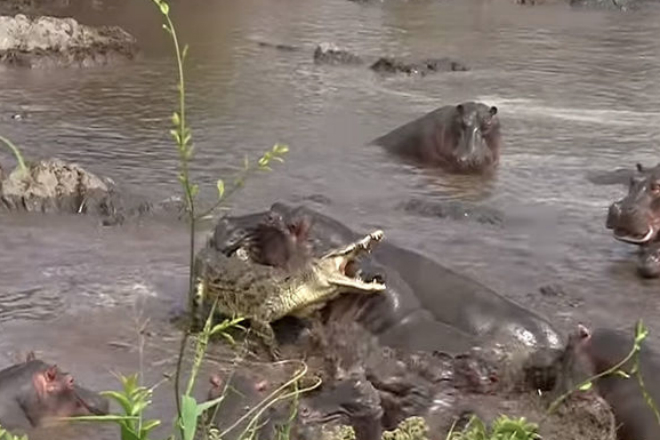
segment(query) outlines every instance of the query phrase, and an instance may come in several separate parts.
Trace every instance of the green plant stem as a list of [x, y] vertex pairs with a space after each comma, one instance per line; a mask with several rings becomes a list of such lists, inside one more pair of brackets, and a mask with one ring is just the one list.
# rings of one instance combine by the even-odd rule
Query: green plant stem
[[656, 422], [660, 425], [660, 414], [656, 405], [652, 398], [649, 394], [646, 387], [642, 376], [641, 369], [639, 363], [639, 352], [636, 356], [635, 369], [635, 375], [639, 384], [644, 398], [647, 404], [653, 412], [656, 418]]
[[10, 141], [6, 138], [0, 135], [0, 140], [8, 146], [12, 151], [17, 161], [19, 169], [24, 173], [27, 173], [27, 168], [21, 153], [17, 147]]
[[293, 395], [298, 395], [314, 389], [320, 385], [320, 381], [310, 387], [301, 390], [297, 390], [293, 393], [286, 394], [283, 396], [275, 397], [281, 392], [302, 378], [306, 373], [309, 367], [302, 361], [302, 367], [298, 373], [294, 375], [291, 379], [278, 388], [258, 404], [252, 408], [230, 426], [220, 433], [220, 438], [224, 438], [227, 434], [237, 427], [242, 422], [256, 412], [258, 413], [251, 421], [251, 422], [241, 436], [237, 438], [242, 438], [249, 428], [265, 410], [277, 402]]

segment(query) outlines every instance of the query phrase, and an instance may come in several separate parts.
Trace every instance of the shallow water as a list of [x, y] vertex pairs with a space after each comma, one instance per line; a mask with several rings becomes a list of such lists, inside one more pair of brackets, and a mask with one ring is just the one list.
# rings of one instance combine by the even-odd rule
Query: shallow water
[[[545, 315], [565, 332], [576, 322], [625, 327], [641, 316], [652, 329], [651, 339], [657, 344], [658, 282], [637, 279], [632, 248], [614, 241], [604, 226], [607, 205], [624, 193], [623, 186], [595, 186], [586, 180], [586, 173], [656, 162], [659, 137], [660, 10], [631, 13], [576, 11], [560, 6], [519, 7], [505, 0], [392, 1], [363, 5], [343, 0], [243, 0], [239, 2], [197, 0], [173, 7], [183, 40], [191, 45], [188, 71], [190, 115], [197, 149], [195, 177], [206, 186], [201, 195], [211, 199], [217, 177], [231, 178], [246, 152], [253, 159], [277, 141], [292, 147], [285, 164], [251, 180], [234, 203], [237, 214], [264, 209], [276, 200], [305, 203], [360, 229], [382, 226], [391, 240], [421, 251]], [[86, 219], [0, 216], [0, 279], [4, 280], [0, 302], [0, 355], [9, 363], [16, 352], [32, 349], [62, 364], [92, 386], [111, 389], [116, 383], [108, 370], [136, 371], [139, 367], [135, 351], [111, 348], [109, 340], [134, 344], [133, 303], [146, 301], [155, 321], [163, 323], [185, 289], [186, 235], [182, 225], [150, 222], [115, 229], [103, 228]], [[38, 72], [1, 71], [0, 133], [14, 140], [29, 157], [56, 156], [77, 162], [153, 198], [167, 197], [176, 191], [176, 153], [166, 133], [175, 104], [174, 69], [167, 40], [151, 2], [118, 2], [111, 10], [84, 18], [90, 23], [118, 23], [139, 37], [146, 57], [133, 65], [102, 69]], [[441, 105], [477, 99], [499, 107], [506, 143], [497, 177], [487, 180], [416, 169], [364, 143]], [[364, 67], [315, 66], [312, 60], [314, 45], [329, 40], [362, 55], [453, 56], [467, 63], [473, 71], [417, 77], [379, 77]], [[502, 226], [417, 217], [395, 208], [412, 197], [428, 200], [463, 199], [503, 210], [507, 219]], [[302, 46], [301, 52], [284, 52], [257, 45], [258, 40]], [[163, 342], [151, 361], [176, 354], [176, 344]], [[539, 287], [558, 284], [563, 292], [555, 296], [540, 295]], [[21, 122], [10, 118], [18, 111], [28, 114]]]

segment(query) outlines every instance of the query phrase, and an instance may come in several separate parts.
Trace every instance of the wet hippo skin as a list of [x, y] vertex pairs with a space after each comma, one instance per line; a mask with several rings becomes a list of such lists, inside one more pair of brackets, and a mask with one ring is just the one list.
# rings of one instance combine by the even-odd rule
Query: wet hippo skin
[[59, 417], [69, 417], [89, 415], [101, 415], [108, 414], [109, 408], [109, 402], [98, 394], [74, 383], [73, 377], [69, 374], [61, 371], [57, 366], [47, 364], [30, 354], [25, 362], [8, 367], [0, 372], [0, 425], [6, 429], [12, 430], [19, 429], [23, 430], [39, 426], [47, 420]]
[[625, 197], [613, 203], [609, 207], [605, 224], [606, 228], [612, 231], [614, 238], [622, 242], [638, 246], [641, 248], [640, 258], [638, 262], [638, 271], [643, 277], [654, 278], [660, 276], [660, 254], [658, 246], [660, 227], [660, 166], [646, 169], [638, 164], [636, 174], [630, 177], [628, 192]]
[[[386, 345], [403, 346], [410, 343], [418, 350], [430, 350], [454, 352], [467, 349], [479, 342], [494, 338], [499, 342], [511, 342], [537, 346], [562, 347], [561, 337], [547, 321], [480, 284], [443, 267], [421, 254], [399, 247], [387, 240], [387, 231], [385, 241], [374, 250], [372, 255], [361, 260], [361, 270], [366, 273], [383, 274], [387, 287], [386, 294], [367, 299], [369, 307], [362, 307], [362, 312], [358, 319]], [[282, 203], [275, 203], [269, 211], [281, 214], [288, 222], [305, 217], [311, 219], [311, 228], [309, 236], [317, 256], [329, 249], [355, 240], [359, 235], [338, 221], [303, 206], [297, 207], [288, 206]], [[225, 251], [236, 247], [248, 230], [267, 214], [263, 212], [239, 217], [226, 217], [217, 225], [212, 241], [217, 249]]]
[[[660, 426], [654, 413], [645, 400], [641, 387], [636, 377], [632, 374], [628, 379], [616, 374], [609, 374], [594, 380], [596, 390], [609, 404], [617, 423], [617, 439], [625, 440], [660, 439]], [[574, 367], [573, 371], [591, 376], [605, 372], [624, 360], [633, 347], [635, 333], [630, 328], [626, 331], [606, 328], [589, 329], [581, 325], [570, 335], [566, 350], [568, 363]], [[639, 369], [643, 378], [645, 389], [657, 406], [660, 401], [660, 382], [657, 377], [660, 366], [660, 357], [643, 342], [639, 354]], [[634, 364], [634, 359], [630, 359], [621, 369], [630, 373]]]
[[477, 102], [467, 102], [459, 104], [443, 106], [388, 133], [374, 140], [370, 144], [377, 145], [394, 154], [408, 158], [420, 164], [428, 166], [439, 166], [449, 171], [475, 173], [484, 172], [498, 165], [502, 141], [497, 107]]

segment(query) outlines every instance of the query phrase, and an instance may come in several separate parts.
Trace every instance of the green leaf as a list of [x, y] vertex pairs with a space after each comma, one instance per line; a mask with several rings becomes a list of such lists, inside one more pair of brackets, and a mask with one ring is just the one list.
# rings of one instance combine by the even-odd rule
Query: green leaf
[[191, 134], [189, 133], [187, 133], [184, 138], [183, 143], [185, 145], [186, 145], [190, 142], [191, 138]]
[[144, 423], [142, 427], [142, 432], [146, 433], [151, 430], [160, 425], [162, 421], [158, 420], [151, 420]]
[[273, 153], [274, 152], [281, 155], [286, 153], [289, 152], [289, 148], [287, 145], [278, 143], [277, 145], [276, 143], [272, 149]]
[[617, 370], [613, 373], [615, 374], [625, 378], [630, 378], [630, 375], [624, 371], [622, 370]]
[[219, 179], [217, 182], [218, 196], [219, 199], [222, 199], [224, 195], [225, 191], [225, 187], [224, 183], [222, 179]]
[[184, 436], [184, 440], [193, 440], [196, 431], [197, 423], [197, 403], [193, 396], [185, 395], [182, 398], [182, 404], [181, 413]]
[[637, 322], [636, 329], [635, 344], [639, 344], [647, 337], [648, 333], [649, 333], [642, 320], [641, 320]]
[[122, 394], [118, 392], [112, 391], [99, 392], [103, 396], [108, 397], [116, 401], [123, 409], [125, 414], [130, 415], [131, 404], [127, 397]]
[[197, 416], [199, 417], [203, 412], [212, 407], [220, 403], [224, 400], [225, 396], [224, 395], [215, 399], [197, 405]]
[[169, 6], [165, 1], [161, 1], [159, 5], [161, 10], [162, 14], [167, 16], [169, 13]]
[[187, 55], [189, 47], [186, 43], [182, 51], [182, 59], [185, 59]]
[[177, 127], [179, 126], [181, 121], [180, 122], [180, 117], [178, 113], [176, 112], [174, 112], [172, 116], [172, 121], [173, 125], [177, 126]]
[[579, 390], [583, 391], [587, 391], [591, 389], [593, 387], [593, 383], [592, 382], [588, 382], [584, 384], [582, 384], [579, 388]]

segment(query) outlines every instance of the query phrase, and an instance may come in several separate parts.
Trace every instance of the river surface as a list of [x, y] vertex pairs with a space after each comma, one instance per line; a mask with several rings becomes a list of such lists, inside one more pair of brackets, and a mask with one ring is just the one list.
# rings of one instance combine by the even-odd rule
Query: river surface
[[[550, 318], [564, 333], [579, 321], [590, 325], [629, 326], [640, 317], [650, 326], [653, 344], [660, 342], [659, 281], [642, 281], [634, 274], [634, 248], [614, 241], [604, 226], [607, 206], [625, 193], [623, 186], [597, 186], [586, 180], [587, 173], [658, 162], [660, 130], [660, 38], [660, 10], [631, 13], [575, 11], [563, 6], [519, 7], [506, 0], [394, 1], [364, 5], [344, 0], [195, 0], [173, 4], [173, 14], [183, 40], [191, 45], [187, 70], [189, 115], [197, 148], [194, 175], [206, 200], [213, 199], [216, 178], [232, 178], [246, 153], [253, 159], [279, 141], [291, 146], [285, 164], [275, 164], [274, 172], [254, 177], [232, 202], [235, 214], [265, 209], [276, 200], [308, 204], [360, 230], [381, 226], [392, 241], [420, 251]], [[181, 304], [186, 279], [186, 232], [183, 224], [152, 221], [116, 228], [102, 228], [92, 218], [0, 216], [0, 356], [5, 364], [29, 349], [73, 372], [81, 383], [102, 389], [118, 388], [110, 370], [129, 374], [140, 369], [134, 318], [141, 309], [153, 320], [142, 367], [152, 384], [173, 367], [177, 334], [167, 321], [170, 311]], [[79, 18], [91, 24], [120, 24], [139, 38], [145, 57], [132, 65], [99, 69], [1, 72], [0, 132], [20, 146], [27, 157], [60, 157], [112, 178], [138, 193], [161, 199], [176, 193], [176, 152], [167, 133], [176, 102], [174, 61], [157, 11], [149, 0], [134, 0]], [[437, 107], [469, 100], [480, 100], [499, 108], [505, 141], [501, 165], [494, 179], [451, 176], [410, 166], [364, 143]], [[380, 77], [365, 67], [316, 66], [311, 58], [315, 45], [328, 40], [364, 56], [455, 57], [472, 67], [471, 71], [415, 77]], [[396, 206], [413, 197], [429, 201], [457, 199], [502, 210], [506, 220], [500, 225], [422, 217], [399, 210]], [[155, 415], [169, 422], [172, 409], [169, 384], [156, 400]], [[303, 49], [292, 53], [258, 45], [258, 41], [292, 44]], [[540, 286], [557, 285], [556, 295], [541, 295]], [[28, 116], [20, 121], [10, 118], [16, 112]], [[110, 430], [94, 438], [115, 438]], [[6, 163], [12, 160], [2, 151], [0, 158]]]

